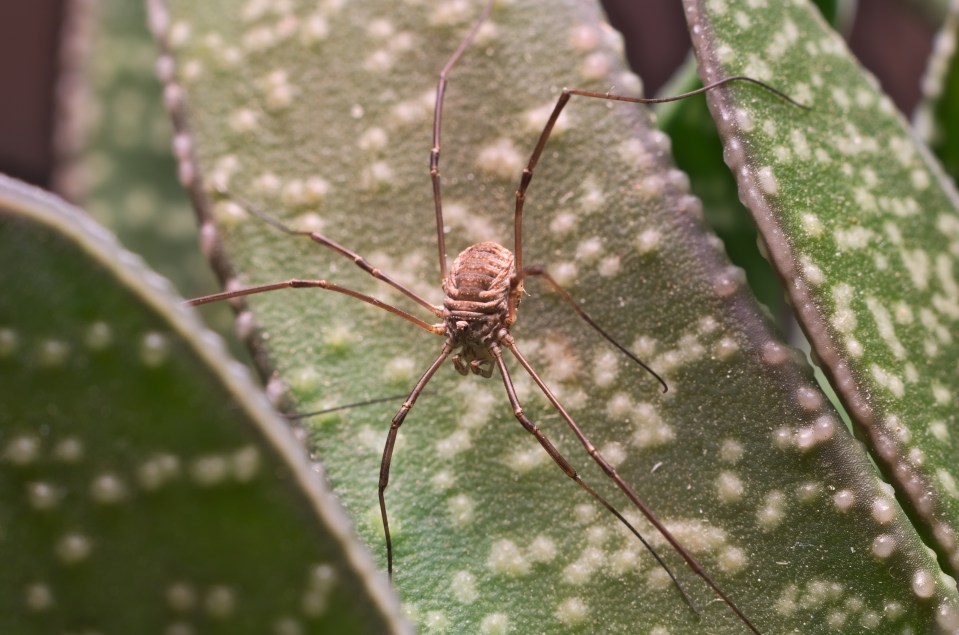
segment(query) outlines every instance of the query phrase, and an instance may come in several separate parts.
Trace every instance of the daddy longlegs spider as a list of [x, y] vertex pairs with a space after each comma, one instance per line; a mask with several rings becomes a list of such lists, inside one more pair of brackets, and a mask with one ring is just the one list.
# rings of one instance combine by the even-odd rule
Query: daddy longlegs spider
[[289, 235], [304, 236], [346, 258], [373, 277], [389, 285], [431, 313], [440, 323], [432, 324], [373, 297], [325, 280], [292, 279], [214, 294], [188, 301], [194, 306], [287, 288], [315, 288], [341, 293], [391, 313], [424, 330], [446, 338], [437, 357], [419, 379], [392, 420], [382, 454], [378, 493], [390, 577], [393, 570], [393, 550], [385, 499], [393, 451], [399, 429], [434, 374], [449, 357], [460, 375], [474, 374], [489, 379], [498, 370], [515, 418], [539, 443], [561, 471], [621, 522], [642, 544], [664, 570], [687, 604], [699, 613], [688, 594], [654, 548], [612, 503], [583, 481], [573, 466], [524, 412], [505, 362], [503, 349], [507, 350], [524, 369], [598, 466], [686, 562], [753, 633], [760, 632], [597, 449], [517, 347], [509, 329], [516, 320], [526, 278], [542, 278], [578, 316], [620, 352], [653, 376], [667, 392], [667, 384], [657, 373], [603, 330], [557, 281], [543, 267], [524, 264], [522, 225], [525, 199], [534, 172], [558, 118], [572, 96], [642, 104], [661, 103], [688, 98], [732, 82], [749, 82], [800, 108], [806, 108], [783, 93], [758, 80], [742, 76], [724, 78], [696, 90], [666, 98], [637, 98], [564, 87], [537, 141], [515, 193], [513, 251], [495, 242], [481, 242], [468, 247], [447, 266], [441, 190], [440, 149], [443, 105], [449, 73], [477, 35], [478, 30], [490, 14], [494, 0], [489, 0], [482, 14], [442, 68], [436, 87], [431, 149], [429, 163], [435, 211], [439, 266], [445, 298], [442, 306], [435, 306], [352, 250], [315, 231], [297, 231], [228, 192], [221, 192], [269, 225]]

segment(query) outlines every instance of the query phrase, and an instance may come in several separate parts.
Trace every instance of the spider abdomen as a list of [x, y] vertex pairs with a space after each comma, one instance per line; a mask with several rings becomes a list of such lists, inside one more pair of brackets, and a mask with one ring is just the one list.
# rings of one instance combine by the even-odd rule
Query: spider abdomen
[[514, 272], [514, 258], [512, 252], [503, 246], [493, 242], [482, 242], [470, 246], [459, 254], [454, 261], [447, 277], [442, 284], [446, 297], [444, 304], [449, 311], [454, 312], [460, 310], [489, 314], [498, 312], [501, 304], [505, 307], [510, 288], [510, 280]]
[[456, 339], [470, 339], [481, 342], [499, 327], [508, 327], [511, 323], [509, 300], [512, 278], [514, 274], [514, 256], [510, 250], [494, 242], [481, 242], [468, 247], [456, 257], [443, 284], [445, 296], [444, 305], [448, 313], [447, 324], [450, 333], [459, 335]]

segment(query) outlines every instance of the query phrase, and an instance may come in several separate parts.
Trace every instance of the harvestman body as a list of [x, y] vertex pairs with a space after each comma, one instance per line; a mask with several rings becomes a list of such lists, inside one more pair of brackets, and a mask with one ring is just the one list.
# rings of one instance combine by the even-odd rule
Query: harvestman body
[[448, 73], [472, 41], [492, 9], [492, 0], [441, 71], [437, 85], [430, 167], [434, 196], [441, 277], [445, 298], [442, 306], [434, 306], [401, 283], [376, 268], [358, 254], [318, 233], [293, 230], [247, 203], [242, 205], [249, 211], [285, 233], [307, 237], [349, 259], [372, 276], [390, 285], [443, 321], [432, 325], [406, 312], [366, 295], [324, 280], [294, 279], [206, 296], [189, 301], [193, 306], [283, 288], [319, 288], [344, 294], [390, 312], [423, 329], [446, 338], [441, 351], [416, 384], [392, 420], [382, 456], [378, 493], [387, 550], [388, 570], [392, 576], [393, 552], [385, 499], [393, 450], [400, 426], [434, 374], [449, 356], [457, 372], [490, 378], [495, 368], [499, 371], [515, 417], [526, 430], [531, 433], [562, 471], [614, 515], [647, 549], [667, 573], [686, 602], [696, 610], [690, 598], [655, 550], [612, 504], [582, 480], [574, 468], [524, 412], [504, 360], [503, 348], [513, 355], [572, 430], [589, 455], [689, 565], [754, 634], [758, 630], [592, 444], [516, 346], [509, 328], [515, 323], [525, 277], [542, 277], [582, 319], [624, 354], [652, 374], [667, 391], [664, 380], [604, 331], [543, 268], [522, 265], [522, 217], [525, 197], [534, 170], [559, 115], [572, 95], [635, 103], [654, 103], [678, 100], [701, 93], [731, 81], [748, 81], [802, 108], [806, 108], [782, 93], [749, 77], [729, 77], [692, 92], [664, 99], [635, 98], [564, 88], [522, 174], [516, 197], [514, 216], [515, 247], [513, 251], [491, 241], [474, 244], [459, 254], [447, 271], [439, 164], [442, 109]]

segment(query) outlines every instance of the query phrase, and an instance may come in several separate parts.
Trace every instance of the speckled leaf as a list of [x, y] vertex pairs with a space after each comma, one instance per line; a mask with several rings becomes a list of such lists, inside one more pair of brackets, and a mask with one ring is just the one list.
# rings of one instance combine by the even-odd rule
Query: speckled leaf
[[[526, 261], [546, 265], [602, 325], [664, 375], [671, 389], [665, 396], [651, 377], [619, 355], [534, 279], [512, 333], [593, 440], [765, 633], [928, 627], [953, 597], [858, 443], [846, 433], [798, 354], [779, 342], [719, 245], [701, 226], [701, 206], [666, 154], [667, 141], [639, 107], [579, 99], [546, 150], [529, 193], [525, 229]], [[441, 301], [427, 161], [436, 75], [481, 10], [477, 2], [245, 2], [155, 2], [154, 25], [167, 54], [160, 61], [181, 133], [176, 147], [204, 214], [203, 235], [230, 287], [301, 277], [325, 278], [416, 311], [417, 307], [339, 256], [303, 238], [281, 234], [215, 191], [217, 186], [300, 227], [318, 228], [437, 303]], [[388, 492], [396, 557], [395, 583], [412, 615], [426, 632], [743, 633], [747, 628], [656, 539], [703, 613], [697, 619], [634, 539], [563, 475], [515, 420], [499, 379], [462, 378], [448, 365], [440, 369], [401, 429]], [[451, 75], [443, 137], [444, 204], [451, 252], [489, 238], [511, 245], [513, 194], [520, 171], [561, 85], [632, 91], [638, 82], [621, 68], [614, 38], [588, 3], [526, 0], [501, 4]], [[314, 289], [251, 296], [241, 315], [262, 361], [276, 373], [268, 391], [288, 394], [291, 406], [303, 411], [407, 392], [439, 352], [441, 340], [375, 308]], [[310, 441], [360, 532], [386, 565], [376, 492], [382, 446], [397, 402], [354, 408], [310, 421]], [[588, 480], [636, 518], [516, 364], [511, 365], [524, 407]], [[779, 116], [796, 116], [796, 108], [759, 91], [751, 94]]]
[[[736, 195], [735, 181], [723, 162], [721, 143], [704, 101], [700, 99], [663, 104], [656, 110], [658, 126], [671, 137], [673, 153], [677, 165], [690, 176], [692, 192], [702, 200], [708, 225], [722, 239], [731, 261], [745, 271], [750, 288], [760, 302], [769, 308], [773, 315], [780, 319], [785, 313], [781, 287], [775, 273], [758, 249], [756, 229]], [[669, 85], [669, 95], [696, 89], [701, 86], [693, 64], [688, 64], [685, 76], [694, 81], [682, 81]]]
[[929, 146], [954, 180], [959, 176], [959, 57], [956, 50], [956, 40], [959, 35], [959, 2], [952, 2], [953, 6], [937, 36], [933, 53], [930, 58], [922, 84], [923, 100], [916, 112], [915, 125], [918, 133]]
[[840, 38], [804, 3], [771, 3], [761, 11], [750, 10], [747, 3], [688, 1], [686, 7], [704, 80], [731, 74], [745, 74], [776, 83], [813, 110], [803, 113], [774, 111], [753, 92], [739, 89], [714, 93], [709, 101], [725, 141], [725, 155], [738, 180], [741, 196], [752, 212], [813, 349], [874, 456], [947, 571], [954, 575], [959, 564], [956, 530], [959, 520], [959, 492], [956, 485], [959, 446], [954, 439], [959, 376], [957, 372], [959, 305], [956, 259], [959, 255], [959, 216], [955, 191], [925, 147], [918, 144], [890, 101], [850, 56]]
[[236, 362], [228, 362], [220, 344], [170, 292], [167, 284], [80, 212], [52, 196], [0, 176], [0, 501], [0, 633], [209, 633], [406, 632], [384, 578], [374, 571], [369, 556], [350, 532], [345, 517], [290, 434]]
[[[698, 99], [666, 103], [656, 106], [657, 125], [673, 139], [673, 154], [678, 167], [689, 174], [693, 193], [703, 201], [707, 222], [722, 239], [731, 260], [746, 271], [750, 287], [761, 303], [769, 308], [777, 322], [787, 328], [792, 325], [784, 305], [781, 285], [775, 272], [758, 249], [756, 228], [737, 196], [735, 178], [723, 162], [721, 142], [704, 100]], [[696, 71], [695, 60], [691, 55], [683, 67], [658, 96], [665, 96], [689, 91], [702, 86]], [[855, 12], [854, 2], [826, 0], [814, 3], [832, 24], [850, 25]], [[776, 85], [776, 78], [770, 78], [771, 85]]]
[[[140, 255], [152, 268], [172, 281], [184, 296], [192, 296], [216, 291], [216, 280], [197, 248], [196, 221], [189, 199], [177, 180], [176, 165], [169, 149], [174, 131], [162, 103], [162, 87], [154, 75], [155, 44], [147, 27], [145, 2], [122, 0], [68, 0], [65, 12], [55, 134], [56, 168], [52, 188], [63, 197], [79, 205], [100, 223], [108, 227], [126, 247]], [[226, 338], [234, 353], [242, 357], [244, 351], [230, 332], [233, 314], [225, 304], [204, 308], [205, 321]]]

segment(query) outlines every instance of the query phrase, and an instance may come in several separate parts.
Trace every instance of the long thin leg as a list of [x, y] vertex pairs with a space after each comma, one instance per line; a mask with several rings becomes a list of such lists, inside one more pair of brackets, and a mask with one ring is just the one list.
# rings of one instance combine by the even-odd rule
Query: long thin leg
[[304, 413], [279, 413], [283, 418], [289, 420], [298, 420], [345, 410], [394, 401], [407, 396], [407, 393], [399, 395], [395, 395], [370, 399], [358, 402], [340, 405]]
[[432, 148], [430, 154], [430, 172], [433, 189], [441, 280], [445, 280], [447, 272], [447, 258], [445, 244], [444, 226], [441, 197], [441, 177], [439, 167], [442, 111], [449, 72], [475, 37], [480, 27], [490, 14], [494, 0], [489, 0], [482, 14], [447, 62], [441, 71], [437, 83], [433, 125]]
[[540, 444], [562, 471], [599, 502], [631, 531], [652, 555], [666, 572], [686, 602], [698, 614], [697, 608], [672, 572], [656, 551], [631, 523], [610, 503], [601, 495], [583, 481], [574, 468], [537, 426], [526, 416], [516, 394], [510, 375], [503, 359], [502, 350], [497, 344], [493, 343], [490, 348], [500, 372], [514, 415], [524, 428], [535, 437]]
[[672, 534], [655, 515], [647, 505], [623, 479], [613, 467], [599, 452], [520, 352], [517, 348], [511, 335], [507, 334], [500, 342], [513, 354], [568, 425], [589, 454], [598, 465], [670, 544], [683, 558], [691, 569], [698, 574], [753, 633], [760, 635], [760, 632], [732, 600], [705, 571], [692, 555]]
[[420, 319], [404, 311], [365, 294], [322, 280], [289, 279], [284, 281], [235, 290], [222, 292], [192, 299], [185, 302], [192, 306], [196, 306], [286, 288], [318, 288], [343, 294], [354, 298], [398, 316], [419, 327], [434, 334], [442, 335], [446, 333], [444, 324], [431, 325]]
[[437, 317], [443, 318], [443, 308], [432, 305], [418, 294], [370, 263], [357, 253], [317, 232], [296, 230], [286, 225], [278, 219], [258, 208], [254, 205], [225, 191], [220, 192], [228, 197], [246, 210], [280, 231], [293, 236], [305, 236], [317, 243], [332, 250], [350, 260], [361, 269], [375, 278], [388, 284], [428, 310]]
[[545, 269], [539, 266], [530, 266], [522, 270], [517, 276], [517, 282], [521, 282], [523, 278], [530, 276], [538, 276], [543, 278], [578, 315], [582, 319], [615, 347], [648, 372], [659, 381], [663, 388], [664, 393], [668, 391], [668, 387], [664, 379], [650, 367], [618, 342], [595, 322], [573, 298]]
[[576, 95], [614, 101], [642, 104], [664, 103], [685, 99], [729, 83], [739, 81], [751, 83], [798, 107], [808, 110], [808, 107], [794, 100], [784, 93], [758, 80], [744, 76], [733, 76], [716, 81], [698, 89], [674, 96], [662, 98], [646, 98], [630, 97], [577, 89], [564, 88], [539, 138], [528, 163], [522, 174], [519, 186], [515, 194], [514, 231], [514, 248], [515, 264], [517, 271], [523, 270], [522, 241], [522, 218], [526, 192], [532, 178], [534, 170], [541, 156], [547, 141], [561, 113], [572, 95]]
[[391, 537], [385, 499], [385, 491], [388, 485], [390, 468], [393, 451], [398, 431], [404, 420], [429, 381], [449, 355], [453, 347], [448, 340], [444, 345], [439, 355], [419, 380], [393, 419], [389, 430], [382, 457], [378, 488], [378, 496], [386, 543], [388, 563], [388, 574], [392, 579], [393, 565], [393, 553]]

